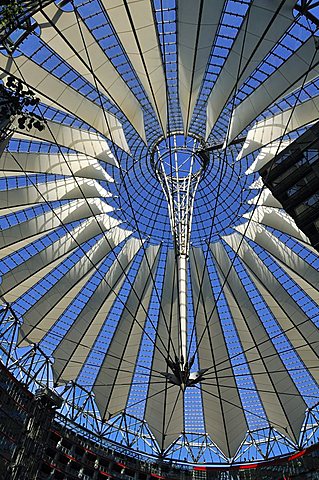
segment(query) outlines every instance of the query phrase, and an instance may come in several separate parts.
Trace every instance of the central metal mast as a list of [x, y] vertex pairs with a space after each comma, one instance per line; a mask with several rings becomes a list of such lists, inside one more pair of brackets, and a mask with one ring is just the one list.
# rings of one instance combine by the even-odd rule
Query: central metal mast
[[198, 140], [191, 138], [191, 148], [187, 143], [186, 138], [182, 144], [178, 140], [181, 136], [174, 135], [168, 138], [169, 146], [169, 152], [162, 152], [160, 148], [157, 149], [157, 161], [155, 165], [155, 172], [165, 194], [168, 204], [170, 222], [176, 255], [179, 320], [179, 332], [180, 344], [179, 359], [181, 371], [188, 369], [187, 362], [187, 313], [188, 265], [192, 220], [194, 204], [194, 200], [197, 188], [207, 164], [203, 159], [196, 154], [198, 147]]

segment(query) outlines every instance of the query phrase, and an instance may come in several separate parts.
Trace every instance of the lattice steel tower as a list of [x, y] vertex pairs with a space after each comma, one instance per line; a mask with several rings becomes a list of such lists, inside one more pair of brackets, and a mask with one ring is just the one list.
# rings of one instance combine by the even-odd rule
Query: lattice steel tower
[[187, 315], [188, 263], [195, 194], [200, 181], [203, 177], [209, 158], [197, 152], [203, 152], [203, 142], [199, 138], [174, 134], [158, 142], [153, 149], [152, 159], [154, 171], [167, 199], [170, 222], [175, 251], [178, 299], [179, 331], [180, 346], [179, 357], [174, 363], [168, 362], [176, 377], [177, 384], [186, 386], [193, 382], [190, 375], [190, 371], [193, 361], [187, 361], [188, 356], [187, 341]]

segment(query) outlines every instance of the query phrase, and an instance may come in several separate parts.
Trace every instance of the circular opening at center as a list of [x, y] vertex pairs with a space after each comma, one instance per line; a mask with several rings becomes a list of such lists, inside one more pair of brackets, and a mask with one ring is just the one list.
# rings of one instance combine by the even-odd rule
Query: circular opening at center
[[182, 134], [172, 134], [165, 138], [164, 138], [155, 144], [152, 153], [152, 165], [156, 174], [164, 174], [169, 177], [176, 178], [184, 178], [190, 175], [195, 175], [202, 171], [205, 165], [203, 158], [198, 154], [199, 150], [203, 149], [203, 142], [198, 138], [191, 136], [185, 136]]

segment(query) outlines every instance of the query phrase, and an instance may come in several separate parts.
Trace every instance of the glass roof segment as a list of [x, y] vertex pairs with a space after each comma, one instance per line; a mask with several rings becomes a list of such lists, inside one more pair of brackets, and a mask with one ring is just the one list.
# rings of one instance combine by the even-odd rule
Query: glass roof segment
[[[185, 20], [183, 2], [172, 0], [75, 0], [49, 3], [32, 19], [40, 25], [28, 31], [24, 39], [12, 34], [12, 44], [1, 49], [0, 66], [4, 85], [8, 74], [17, 75], [41, 100], [34, 112], [47, 120], [45, 132], [15, 130], [0, 158], [1, 295], [21, 324], [10, 364], [35, 348], [51, 359], [50, 387], [65, 391], [64, 413], [69, 411], [71, 388], [76, 390], [74, 408], [82, 415], [88, 398], [90, 427], [105, 438], [143, 453], [177, 461], [219, 463], [242, 459], [258, 439], [266, 456], [276, 455], [297, 448], [306, 411], [318, 404], [319, 255], [265, 189], [257, 172], [264, 152], [272, 141], [279, 152], [284, 142], [297, 138], [317, 116], [315, 109], [304, 111], [318, 95], [316, 36], [319, 22], [317, 8], [290, 0], [268, 8], [264, 0], [224, 0], [214, 18], [191, 18], [189, 43], [183, 41], [179, 27]], [[181, 82], [181, 54], [188, 50], [193, 62], [189, 78], [202, 80], [187, 92]], [[314, 55], [303, 56], [303, 75], [297, 79], [288, 71], [306, 49]], [[290, 123], [268, 136], [266, 126], [288, 114]], [[177, 221], [186, 228], [184, 258], [176, 241]], [[185, 105], [182, 95], [189, 99], [189, 136], [184, 132]], [[197, 44], [204, 47], [207, 62], [199, 67]], [[194, 192], [184, 186], [204, 169]], [[215, 31], [206, 44], [203, 32], [214, 26]], [[249, 22], [250, 14], [256, 20], [257, 33]], [[169, 183], [171, 199], [160, 181]], [[207, 8], [207, 0], [200, 0], [199, 10]]]
[[177, 57], [178, 53], [177, 48], [177, 34], [176, 11], [176, 2], [174, 1], [169, 2], [166, 0], [153, 0], [153, 6], [158, 27], [158, 32], [163, 60], [165, 67], [167, 91], [168, 95], [169, 121], [169, 130], [170, 132], [182, 130], [182, 122], [178, 96], [178, 74]]
[[[213, 40], [211, 57], [207, 66], [205, 77], [199, 97], [194, 111], [193, 120], [194, 127], [190, 126], [194, 134], [202, 134], [206, 129], [206, 109], [208, 97], [221, 70], [224, 62], [230, 51], [234, 41], [243, 22], [246, 13], [251, 1], [247, 0], [236, 2], [230, 0], [225, 2], [222, 16], [215, 39]], [[223, 142], [225, 131], [215, 135], [214, 141]]]

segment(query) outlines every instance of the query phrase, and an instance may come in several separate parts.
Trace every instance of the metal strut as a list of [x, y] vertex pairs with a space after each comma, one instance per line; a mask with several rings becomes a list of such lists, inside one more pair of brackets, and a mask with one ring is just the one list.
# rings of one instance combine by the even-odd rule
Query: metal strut
[[181, 144], [181, 135], [174, 134], [166, 140], [169, 142], [169, 150], [164, 150], [158, 146], [154, 168], [157, 177], [161, 185], [167, 200], [171, 228], [176, 256], [179, 323], [179, 369], [184, 372], [189, 369], [187, 362], [187, 302], [188, 280], [188, 263], [194, 200], [197, 188], [206, 168], [209, 158], [197, 155], [199, 140], [191, 138], [192, 147], [188, 146], [186, 138]]

